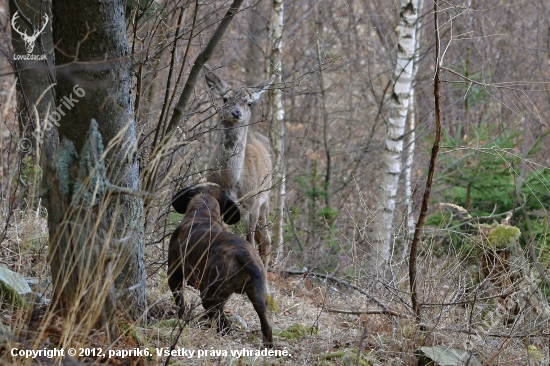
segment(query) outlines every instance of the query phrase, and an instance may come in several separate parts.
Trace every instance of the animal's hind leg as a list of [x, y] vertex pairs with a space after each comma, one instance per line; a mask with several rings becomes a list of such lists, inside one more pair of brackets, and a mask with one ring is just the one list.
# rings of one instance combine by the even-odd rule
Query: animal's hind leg
[[258, 249], [266, 270], [267, 271], [269, 264], [271, 254], [271, 239], [268, 227], [267, 228], [268, 220], [267, 214], [269, 210], [267, 203], [264, 203], [260, 209], [259, 217], [255, 232], [255, 239], [258, 244]]
[[259, 280], [254, 284], [249, 282], [245, 287], [245, 291], [252, 304], [258, 315], [261, 325], [261, 331], [262, 331], [264, 347], [272, 348], [273, 346], [272, 329], [269, 323], [267, 316], [267, 294], [265, 284]]
[[225, 335], [229, 333], [231, 328], [231, 321], [226, 316], [223, 310], [226, 303], [231, 293], [227, 294], [220, 292], [221, 289], [220, 284], [212, 283], [201, 295], [203, 308], [206, 310], [206, 315], [210, 318], [214, 318], [217, 324], [217, 331]]
[[170, 266], [168, 272], [168, 283], [171, 290], [175, 299], [176, 304], [178, 307], [178, 316], [181, 318], [183, 315], [185, 310], [184, 306], [183, 293], [183, 270], [181, 261], [174, 263]]

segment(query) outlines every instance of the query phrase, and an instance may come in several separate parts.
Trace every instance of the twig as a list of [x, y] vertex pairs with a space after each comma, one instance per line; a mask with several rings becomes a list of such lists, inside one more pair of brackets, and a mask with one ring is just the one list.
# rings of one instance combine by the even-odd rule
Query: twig
[[186, 83], [178, 101], [174, 109], [173, 114], [166, 129], [166, 135], [170, 135], [171, 133], [179, 123], [184, 115], [184, 111], [197, 81], [201, 70], [206, 62], [210, 59], [215, 49], [222, 38], [232, 19], [239, 9], [243, 1], [244, 0], [234, 0], [205, 48], [198, 56], [190, 72]]
[[282, 273], [290, 275], [299, 275], [312, 276], [321, 278], [335, 282], [339, 284], [353, 289], [366, 296], [369, 300], [388, 312], [393, 312], [399, 314], [384, 304], [379, 300], [368, 293], [363, 289], [349, 282], [333, 276], [306, 270], [307, 271], [287, 270], [272, 270]]
[[429, 325], [425, 323], [420, 323], [419, 325], [431, 331], [443, 331], [448, 332], [461, 333], [480, 336], [481, 335], [488, 337], [501, 338], [511, 339], [514, 338], [519, 339], [533, 337], [542, 337], [546, 338], [550, 335], [547, 333], [541, 332], [538, 334], [533, 333], [513, 334], [486, 333], [477, 332], [475, 331], [471, 331], [464, 329], [456, 329], [447, 327], [441, 328], [437, 328], [433, 326]]
[[385, 310], [357, 311], [353, 311], [343, 310], [331, 308], [324, 309], [328, 312], [333, 313], [337, 313], [354, 315], [371, 314], [392, 315], [390, 316], [402, 317], [407, 318], [408, 316], [404, 314], [400, 313], [390, 310]]
[[513, 294], [518, 291], [514, 290], [511, 290], [511, 291], [491, 296], [476, 299], [459, 301], [447, 303], [423, 303], [422, 302], [421, 307], [431, 307], [444, 306], [448, 306], [466, 304], [474, 302], [483, 301], [499, 297], [502, 297], [507, 296]]

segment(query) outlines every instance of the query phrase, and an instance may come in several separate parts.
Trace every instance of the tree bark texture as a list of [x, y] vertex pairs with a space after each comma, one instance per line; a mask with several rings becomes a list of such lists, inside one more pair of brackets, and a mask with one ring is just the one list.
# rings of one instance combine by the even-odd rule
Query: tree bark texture
[[[271, 89], [269, 93], [271, 124], [271, 134], [274, 157], [274, 168], [275, 202], [275, 219], [273, 247], [278, 261], [283, 256], [284, 215], [284, 209], [286, 192], [285, 175], [284, 140], [285, 136], [284, 115], [285, 113], [282, 101], [282, 93], [281, 89]], [[284, 9], [283, 0], [273, 0], [270, 25], [270, 74], [275, 77], [274, 83], [280, 85], [282, 81], [282, 34], [284, 23]]]
[[383, 274], [389, 258], [398, 183], [401, 170], [401, 159], [403, 148], [403, 141], [405, 125], [409, 103], [409, 96], [411, 87], [416, 39], [416, 24], [418, 17], [418, 0], [402, 0], [401, 4], [398, 31], [398, 41], [396, 67], [394, 74], [395, 78], [391, 100], [388, 121], [386, 127], [387, 132], [383, 157], [384, 162], [382, 182], [378, 191], [378, 208], [376, 212], [376, 218], [374, 222], [372, 236], [374, 251], [373, 255], [376, 268]]
[[[105, 304], [114, 295], [110, 289], [112, 276], [116, 276], [117, 297], [134, 318], [141, 314], [146, 307], [144, 255], [144, 223], [142, 198], [125, 194], [110, 194], [106, 187], [122, 187], [126, 192], [140, 189], [136, 135], [133, 113], [132, 81], [130, 75], [131, 65], [125, 28], [123, 3], [119, 1], [58, 0], [53, 3], [53, 36], [56, 47], [57, 98], [58, 106], [54, 120], [58, 117], [61, 147], [51, 171], [50, 194], [55, 200], [49, 209], [49, 226], [57, 229], [57, 235], [52, 236], [52, 271], [54, 275], [54, 291], [62, 307], [83, 305], [86, 298], [76, 286], [85, 284], [100, 292], [97, 286], [101, 286], [106, 293]], [[82, 281], [85, 271], [98, 275], [93, 282]], [[89, 255], [96, 259], [97, 263], [84, 263], [78, 259]], [[80, 199], [83, 191], [92, 196]], [[109, 257], [114, 254], [117, 260], [111, 263]], [[75, 223], [80, 229], [66, 227]], [[58, 281], [67, 281], [67, 287]], [[103, 155], [103, 144], [106, 151]], [[95, 118], [97, 124], [91, 122]]]
[[[254, 7], [249, 9], [247, 13], [248, 27], [247, 50], [245, 63], [246, 73], [246, 85], [250, 86], [258, 84], [265, 79], [265, 71], [269, 72], [271, 68], [266, 69], [264, 60], [265, 60], [263, 48], [265, 44], [266, 25], [262, 13], [265, 3], [259, 3]], [[261, 120], [262, 116], [259, 103], [255, 103], [251, 108], [251, 124]]]

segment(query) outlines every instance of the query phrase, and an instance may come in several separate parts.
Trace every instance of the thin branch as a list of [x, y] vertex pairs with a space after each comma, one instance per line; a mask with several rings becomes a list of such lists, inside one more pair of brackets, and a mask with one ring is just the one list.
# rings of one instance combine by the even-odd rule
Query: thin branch
[[242, 4], [243, 0], [234, 0], [215, 32], [203, 51], [198, 56], [190, 72], [186, 83], [178, 101], [175, 107], [171, 118], [166, 130], [166, 135], [169, 135], [181, 121], [184, 114], [185, 108], [192, 94], [192, 92], [197, 82], [200, 72], [207, 61], [211, 58], [213, 53], [234, 16]]
[[361, 311], [350, 311], [331, 308], [324, 309], [328, 312], [333, 313], [337, 313], [353, 315], [372, 314], [376, 314], [389, 315], [399, 317], [407, 318], [408, 316], [404, 314], [400, 313], [390, 310], [383, 310]]
[[287, 270], [273, 270], [284, 274], [291, 275], [304, 275], [304, 277], [311, 276], [317, 277], [332, 281], [339, 284], [353, 289], [366, 296], [369, 300], [388, 312], [392, 312], [397, 314], [399, 313], [391, 309], [386, 305], [381, 302], [381, 301], [374, 297], [365, 290], [349, 282], [333, 276], [315, 272], [306, 270], [307, 271]]
[[438, 152], [439, 151], [441, 135], [441, 117], [440, 94], [440, 45], [439, 22], [438, 18], [439, 10], [439, 4], [437, 0], [434, 3], [435, 50], [435, 57], [436, 61], [434, 79], [434, 87], [435, 117], [436, 131], [431, 154], [426, 187], [423, 195], [421, 209], [416, 226], [410, 250], [409, 269], [409, 280], [411, 295], [411, 302], [417, 323], [421, 321], [421, 306], [418, 299], [417, 286], [417, 279], [416, 281], [417, 271], [416, 264], [421, 233], [429, 206], [430, 197]]

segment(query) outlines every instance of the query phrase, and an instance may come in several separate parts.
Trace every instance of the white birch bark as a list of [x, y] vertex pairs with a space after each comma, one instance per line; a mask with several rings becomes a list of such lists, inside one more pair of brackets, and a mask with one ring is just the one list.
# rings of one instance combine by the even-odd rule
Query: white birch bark
[[401, 0], [400, 16], [398, 28], [398, 38], [396, 68], [394, 75], [394, 84], [391, 101], [388, 121], [386, 126], [387, 132], [383, 157], [384, 164], [382, 182], [378, 191], [378, 207], [373, 227], [374, 262], [379, 273], [384, 274], [390, 253], [396, 197], [399, 177], [401, 170], [401, 159], [403, 148], [403, 141], [406, 119], [409, 105], [416, 39], [416, 22], [418, 18], [418, 0]]
[[[284, 209], [286, 192], [285, 175], [284, 150], [284, 138], [285, 134], [284, 125], [284, 110], [282, 100], [282, 93], [281, 89], [271, 89], [269, 93], [271, 123], [270, 124], [274, 158], [274, 166], [273, 179], [275, 187], [275, 210], [273, 246], [277, 261], [282, 258], [283, 250], [283, 245]], [[270, 70], [270, 74], [275, 76], [274, 84], [281, 83], [282, 77], [282, 32], [284, 23], [283, 14], [283, 0], [273, 0], [270, 23], [270, 59], [271, 65]]]
[[[412, 169], [412, 165], [414, 160], [415, 138], [415, 125], [416, 125], [414, 105], [414, 88], [411, 88], [409, 99], [409, 114], [407, 120], [407, 129], [408, 133], [405, 140], [406, 152], [404, 172], [405, 188], [405, 204], [407, 212], [406, 215], [406, 226], [404, 236], [404, 245], [402, 255], [402, 260], [404, 260], [408, 252], [408, 246], [412, 238], [415, 228], [412, 203], [412, 185], [411, 181]], [[416, 74], [414, 71], [413, 76]]]

